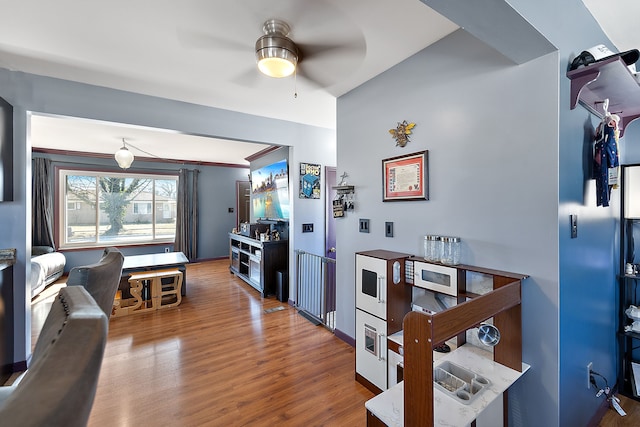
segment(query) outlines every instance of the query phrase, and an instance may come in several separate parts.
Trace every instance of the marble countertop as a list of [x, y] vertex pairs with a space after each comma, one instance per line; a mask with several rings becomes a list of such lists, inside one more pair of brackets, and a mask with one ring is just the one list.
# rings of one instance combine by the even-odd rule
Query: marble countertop
[[[447, 360], [470, 370], [489, 379], [491, 384], [478, 395], [470, 404], [466, 405], [459, 402], [434, 386], [434, 425], [459, 426], [469, 425], [485, 409], [529, 369], [529, 365], [523, 363], [522, 373], [514, 370], [493, 361], [489, 352], [473, 345], [466, 344], [449, 353], [445, 354], [433, 363], [435, 367]], [[388, 426], [395, 427], [400, 427], [404, 425], [404, 381], [400, 383], [367, 401], [365, 407]]]

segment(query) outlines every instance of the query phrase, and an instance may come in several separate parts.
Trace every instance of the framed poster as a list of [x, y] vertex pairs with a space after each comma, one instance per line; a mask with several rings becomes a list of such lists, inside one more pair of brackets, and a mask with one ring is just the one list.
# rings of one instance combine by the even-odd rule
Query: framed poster
[[319, 199], [321, 194], [320, 187], [320, 177], [321, 165], [317, 164], [304, 163], [300, 163], [300, 183], [299, 198], [306, 199]]
[[421, 200], [428, 200], [427, 182], [428, 168], [427, 162], [428, 158], [428, 150], [400, 156], [382, 160], [383, 178], [383, 202], [392, 201]]

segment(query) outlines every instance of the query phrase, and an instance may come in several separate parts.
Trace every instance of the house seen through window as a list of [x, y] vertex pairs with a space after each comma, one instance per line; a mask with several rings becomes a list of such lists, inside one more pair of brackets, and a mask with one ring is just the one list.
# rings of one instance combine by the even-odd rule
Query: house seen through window
[[173, 242], [175, 237], [176, 217], [176, 206], [178, 177], [173, 175], [112, 173], [59, 169], [59, 196], [64, 201], [59, 204], [59, 220], [60, 240], [62, 248]]

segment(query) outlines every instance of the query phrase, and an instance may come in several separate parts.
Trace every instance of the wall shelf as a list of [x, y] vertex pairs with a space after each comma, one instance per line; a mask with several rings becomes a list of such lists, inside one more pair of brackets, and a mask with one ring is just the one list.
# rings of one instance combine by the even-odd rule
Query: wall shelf
[[335, 186], [331, 188], [335, 189], [338, 195], [352, 194], [355, 193], [355, 187], [352, 185], [338, 185], [340, 186]]
[[640, 86], [631, 72], [620, 57], [615, 57], [567, 72], [567, 76], [571, 81], [571, 91], [570, 108], [574, 110], [578, 102], [595, 115], [600, 118], [604, 117], [603, 102], [609, 98], [609, 113], [620, 115], [620, 138], [629, 124], [640, 116]]

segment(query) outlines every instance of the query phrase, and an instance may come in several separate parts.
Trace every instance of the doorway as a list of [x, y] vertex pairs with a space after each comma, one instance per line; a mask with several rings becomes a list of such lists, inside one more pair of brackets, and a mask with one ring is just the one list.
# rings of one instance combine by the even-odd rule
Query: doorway
[[236, 181], [236, 228], [239, 229], [241, 223], [248, 223], [250, 218], [250, 181]]

